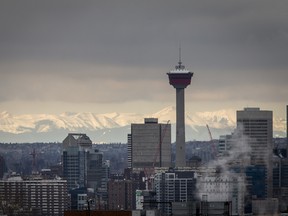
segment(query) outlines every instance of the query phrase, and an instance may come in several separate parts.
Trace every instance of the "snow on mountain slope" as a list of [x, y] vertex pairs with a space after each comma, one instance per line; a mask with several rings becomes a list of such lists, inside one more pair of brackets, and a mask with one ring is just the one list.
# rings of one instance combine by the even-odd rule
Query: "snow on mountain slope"
[[97, 130], [101, 129], [121, 127], [129, 125], [134, 122], [139, 123], [143, 122], [144, 115], [139, 115], [132, 113], [125, 113], [121, 114], [117, 113], [100, 114], [88, 113], [63, 113], [59, 115], [44, 114], [20, 115], [13, 115], [7, 112], [0, 112], [0, 131], [18, 134], [23, 133], [30, 132], [35, 129], [39, 132], [45, 132], [49, 131], [53, 129], [67, 129], [71, 131], [77, 131], [77, 129]]
[[198, 124], [196, 125], [209, 125], [209, 127], [217, 128], [234, 127], [235, 127], [236, 122], [235, 120], [236, 118], [234, 113], [233, 115], [233, 110], [218, 110], [220, 111], [208, 112], [198, 112], [194, 114], [196, 115], [192, 115], [192, 120], [191, 124], [196, 123]]
[[[221, 128], [226, 128], [235, 127], [235, 113], [233, 116], [233, 110], [218, 110], [220, 111], [208, 112], [199, 112], [192, 114], [186, 113], [185, 120], [185, 124], [188, 125], [196, 130], [195, 126], [204, 126], [208, 125], [211, 127], [220, 129]], [[173, 123], [177, 122], [176, 121], [176, 108], [172, 106], [163, 109], [156, 113], [151, 116], [158, 118], [160, 123], [161, 122], [167, 122], [167, 120], [169, 120]]]
[[[62, 141], [68, 132], [80, 132], [92, 134], [96, 142], [126, 142], [127, 133], [130, 133], [130, 127], [131, 123], [143, 123], [145, 117], [151, 117], [158, 118], [158, 123], [166, 123], [169, 119], [172, 126], [172, 138], [173, 140], [176, 118], [176, 111], [175, 107], [171, 106], [163, 109], [155, 113], [146, 115], [133, 113], [118, 113], [116, 112], [104, 114], [87, 113], [76, 113], [66, 112], [59, 115], [51, 114], [36, 114], [14, 115], [5, 111], [0, 112], [0, 132], [3, 134], [0, 137], [0, 142], [13, 142], [14, 135], [17, 135], [19, 141], [23, 136], [26, 142], [41, 141], [41, 137], [46, 137], [45, 142], [51, 137], [51, 141]], [[209, 139], [206, 125], [208, 125], [212, 131], [215, 138], [220, 134], [226, 134], [231, 132], [236, 126], [235, 120], [236, 112], [232, 110], [221, 110], [213, 112], [208, 112], [186, 113], [185, 119], [186, 125], [186, 140], [196, 139], [197, 140]], [[274, 130], [281, 132], [278, 134], [284, 134], [286, 121], [282, 119], [274, 119]]]

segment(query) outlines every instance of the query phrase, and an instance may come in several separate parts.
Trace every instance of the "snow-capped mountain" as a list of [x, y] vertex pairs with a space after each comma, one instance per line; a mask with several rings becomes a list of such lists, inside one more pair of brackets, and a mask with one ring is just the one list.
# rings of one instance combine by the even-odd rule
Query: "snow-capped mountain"
[[[145, 117], [151, 117], [158, 118], [158, 123], [166, 123], [169, 119], [172, 126], [172, 140], [174, 143], [175, 136], [176, 108], [171, 106], [163, 109], [158, 112], [146, 115], [133, 113], [118, 113], [116, 112], [104, 114], [86, 113], [76, 113], [66, 112], [59, 115], [53, 114], [36, 114], [14, 115], [5, 111], [0, 113], [0, 142], [62, 142], [69, 132], [77, 132], [85, 133], [96, 143], [100, 143], [119, 142], [126, 143], [127, 139], [127, 134], [130, 133], [130, 127], [131, 123], [143, 123]], [[221, 110], [213, 112], [199, 112], [192, 114], [186, 112], [186, 140], [210, 140], [206, 125], [209, 125], [213, 138], [217, 139], [221, 135], [228, 134], [232, 132], [235, 127], [235, 111], [231, 110]], [[280, 136], [284, 134], [285, 119], [274, 119], [274, 128], [279, 132]]]
[[74, 131], [79, 129], [96, 130], [103, 129], [120, 127], [128, 125], [135, 121], [140, 123], [143, 118], [141, 115], [130, 113], [119, 114], [119, 113], [98, 114], [90, 113], [72, 113], [66, 112], [59, 115], [44, 114], [24, 115], [13, 115], [7, 112], [2, 112], [0, 115], [0, 131], [12, 133], [17, 134], [35, 131], [38, 132], [48, 132], [55, 129], [66, 129], [70, 131]]

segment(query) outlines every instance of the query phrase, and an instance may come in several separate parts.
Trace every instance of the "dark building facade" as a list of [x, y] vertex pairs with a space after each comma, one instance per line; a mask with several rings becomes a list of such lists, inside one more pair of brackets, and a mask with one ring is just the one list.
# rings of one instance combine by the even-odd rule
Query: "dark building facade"
[[4, 157], [0, 155], [0, 179], [2, 179], [4, 175], [4, 173], [8, 172], [7, 171], [7, 168], [6, 163]]
[[281, 211], [286, 211], [288, 208], [288, 163], [288, 159], [286, 158], [282, 158], [276, 157], [274, 158], [273, 177], [273, 196], [274, 198], [278, 198], [279, 202], [279, 206]]
[[132, 210], [136, 208], [136, 198], [135, 200], [136, 194], [136, 189], [137, 185], [134, 181], [130, 180], [118, 179], [110, 179], [108, 183], [108, 209], [111, 210]]
[[[273, 115], [272, 111], [262, 110], [258, 108], [243, 108], [245, 109], [237, 112], [237, 129], [241, 132], [242, 136], [242, 142], [246, 142], [251, 149], [250, 154], [250, 165], [255, 167], [256, 171], [262, 171], [262, 168], [258, 167], [265, 167], [263, 169], [266, 173], [263, 177], [265, 177], [265, 185], [259, 184], [258, 186], [262, 185], [261, 191], [265, 191], [265, 198], [271, 198], [273, 194], [273, 165], [272, 167], [273, 159]], [[262, 197], [262, 194], [257, 194]]]
[[[109, 174], [109, 162], [103, 162], [103, 154], [96, 149], [92, 148], [92, 142], [89, 137], [85, 134], [81, 134], [71, 133], [64, 139], [63, 144], [63, 153], [62, 157], [63, 165], [63, 178], [67, 180], [68, 190], [70, 192], [76, 193], [78, 188], [86, 188], [93, 192], [98, 201], [104, 202], [103, 206], [107, 200], [107, 185]], [[71, 206], [78, 206], [81, 210], [83, 205], [81, 199], [76, 199], [79, 203]]]
[[131, 134], [128, 134], [128, 141], [127, 150], [128, 154], [127, 158], [128, 162], [128, 167], [135, 169], [140, 169], [158, 167], [171, 167], [171, 124], [168, 123], [164, 124], [159, 124], [157, 118], [144, 118], [144, 124], [131, 124]]
[[195, 200], [196, 196], [196, 179], [194, 175], [194, 171], [169, 170], [170, 171], [156, 173], [154, 182], [155, 186], [156, 198], [157, 203], [159, 203], [158, 208], [164, 215], [171, 215], [172, 211], [172, 202], [190, 202]]

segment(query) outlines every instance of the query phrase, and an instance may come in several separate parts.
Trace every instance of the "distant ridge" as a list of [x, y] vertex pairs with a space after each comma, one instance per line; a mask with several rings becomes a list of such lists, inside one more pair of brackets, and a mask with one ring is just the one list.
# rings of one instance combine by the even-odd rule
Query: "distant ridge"
[[[165, 123], [170, 120], [172, 127], [172, 142], [174, 142], [175, 127], [174, 126], [176, 119], [175, 107], [171, 106], [152, 114], [118, 113], [116, 112], [104, 114], [97, 114], [88, 112], [82, 113], [78, 113], [66, 112], [59, 115], [53, 114], [32, 114], [14, 115], [6, 111], [0, 112], [0, 142], [9, 143], [20, 142], [18, 143], [29, 142], [62, 142], [68, 132], [81, 132], [85, 133], [91, 138], [94, 143], [105, 143], [116, 142], [127, 143], [127, 134], [130, 133], [130, 127], [131, 123], [143, 123], [145, 117], [151, 117], [158, 118], [160, 123]], [[210, 140], [206, 126], [207, 123], [211, 130], [214, 139], [218, 139], [220, 135], [230, 134], [236, 126], [235, 119], [236, 112], [232, 110], [219, 110], [212, 112], [199, 112], [192, 114], [186, 113], [186, 140]], [[274, 119], [274, 136], [285, 136], [285, 120], [281, 119]]]

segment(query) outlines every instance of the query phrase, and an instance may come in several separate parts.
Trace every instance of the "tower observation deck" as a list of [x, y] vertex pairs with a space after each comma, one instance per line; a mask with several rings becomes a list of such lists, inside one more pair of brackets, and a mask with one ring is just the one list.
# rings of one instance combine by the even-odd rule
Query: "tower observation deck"
[[192, 76], [193, 76], [193, 72], [186, 70], [184, 65], [182, 65], [181, 59], [181, 55], [180, 55], [178, 64], [175, 68], [175, 69], [167, 73], [167, 74], [169, 78], [169, 84], [173, 86], [176, 90], [176, 158], [175, 167], [186, 167], [185, 141], [185, 93], [184, 89], [189, 85], [190, 85]]

